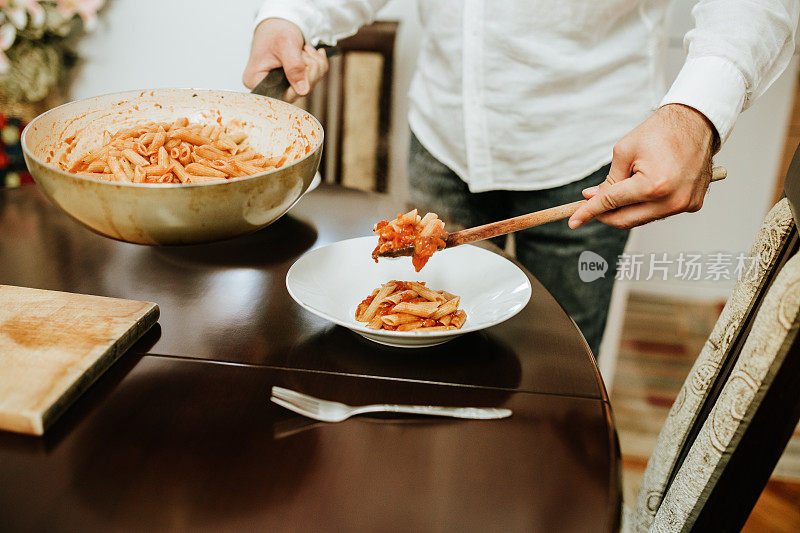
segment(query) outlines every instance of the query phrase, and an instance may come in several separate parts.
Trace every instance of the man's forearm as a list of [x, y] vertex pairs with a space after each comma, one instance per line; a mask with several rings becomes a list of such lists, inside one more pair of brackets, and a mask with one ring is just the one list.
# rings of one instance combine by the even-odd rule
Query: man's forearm
[[800, 0], [761, 0], [757, 2], [741, 0], [703, 0], [694, 7], [695, 28], [687, 33], [685, 41], [688, 47], [688, 57], [678, 76], [661, 104], [682, 104], [697, 110], [707, 117], [716, 129], [722, 143], [727, 139], [738, 116], [776, 80], [786, 67], [794, 51], [794, 36], [800, 11]]
[[335, 44], [338, 40], [356, 33], [360, 27], [373, 21], [379, 9], [385, 5], [388, 0], [267, 0], [259, 11], [255, 21], [256, 26], [262, 21], [268, 18], [281, 18], [294, 23], [300, 28], [307, 43], [314, 45], [324, 42], [328, 44]]

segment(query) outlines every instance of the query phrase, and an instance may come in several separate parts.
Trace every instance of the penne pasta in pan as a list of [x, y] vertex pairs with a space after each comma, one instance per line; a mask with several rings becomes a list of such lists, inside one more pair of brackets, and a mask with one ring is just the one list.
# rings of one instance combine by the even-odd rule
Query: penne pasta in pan
[[93, 150], [71, 165], [59, 161], [60, 168], [81, 175], [112, 181], [135, 183], [208, 183], [221, 182], [231, 178], [256, 174], [277, 168], [291, 161], [286, 153], [266, 157], [252, 150], [247, 143], [247, 135], [222, 124], [191, 124], [185, 116], [172, 122], [149, 122], [122, 129], [113, 134], [105, 130], [102, 138], [103, 146]]

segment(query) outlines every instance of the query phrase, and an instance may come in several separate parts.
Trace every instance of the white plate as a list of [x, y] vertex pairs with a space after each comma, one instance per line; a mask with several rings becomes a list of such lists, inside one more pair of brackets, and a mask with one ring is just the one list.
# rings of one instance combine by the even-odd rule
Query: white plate
[[[422, 347], [440, 344], [463, 334], [493, 326], [510, 318], [524, 308], [531, 296], [531, 286], [527, 277], [516, 265], [499, 255], [476, 246], [464, 245], [435, 253], [420, 273], [415, 272], [410, 258], [382, 259], [376, 264], [370, 256], [377, 243], [377, 237], [368, 236], [339, 242], [310, 251], [298, 259], [287, 272], [286, 283], [288, 292], [297, 303], [314, 314], [350, 329], [366, 338], [382, 344], [398, 347]], [[458, 330], [430, 332], [401, 332], [369, 329], [365, 323], [355, 321], [355, 311], [359, 303], [376, 288], [389, 280], [425, 281], [431, 289], [445, 290], [461, 297], [460, 306], [468, 315], [464, 326]]]

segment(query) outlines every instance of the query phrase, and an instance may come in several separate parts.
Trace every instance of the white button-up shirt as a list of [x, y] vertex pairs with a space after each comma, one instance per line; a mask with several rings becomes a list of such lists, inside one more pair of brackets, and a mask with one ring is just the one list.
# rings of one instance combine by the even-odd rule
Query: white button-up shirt
[[[473, 192], [492, 190], [533, 190], [553, 187], [579, 180], [610, 161], [613, 145], [661, 104], [682, 103], [701, 111], [714, 125], [724, 143], [738, 115], [780, 75], [793, 54], [800, 0], [701, 0], [693, 10], [696, 27], [686, 34], [687, 60], [665, 97], [660, 59], [664, 48], [669, 0], [417, 0], [423, 31], [417, 69], [410, 88], [409, 124], [424, 147], [466, 181]], [[373, 20], [387, 0], [268, 0], [259, 12], [256, 23], [271, 17], [286, 19], [298, 25], [307, 42], [332, 44]]]

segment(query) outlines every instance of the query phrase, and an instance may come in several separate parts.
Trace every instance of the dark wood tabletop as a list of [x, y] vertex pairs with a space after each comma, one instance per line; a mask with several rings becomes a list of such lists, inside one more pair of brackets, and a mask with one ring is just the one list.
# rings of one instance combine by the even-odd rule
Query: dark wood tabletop
[[[0, 191], [0, 283], [150, 301], [160, 304], [161, 318], [42, 438], [0, 433], [0, 530], [226, 530], [230, 529], [435, 530], [493, 530], [592, 531], [615, 529], [620, 514], [619, 451], [607, 396], [591, 352], [573, 322], [534, 277], [532, 300], [522, 312], [504, 323], [432, 348], [406, 349], [383, 347], [312, 315], [293, 302], [284, 288], [286, 271], [303, 252], [340, 240], [370, 234], [371, 224], [405, 209], [402, 203], [387, 196], [322, 185], [271, 226], [251, 235], [214, 244], [155, 248], [117, 242], [90, 232], [49, 204], [33, 186]], [[314, 423], [268, 402], [269, 388], [275, 384], [354, 404], [380, 402], [510, 407], [514, 416], [501, 421], [460, 421], [435, 418], [384, 416], [357, 417], [341, 424]]]

